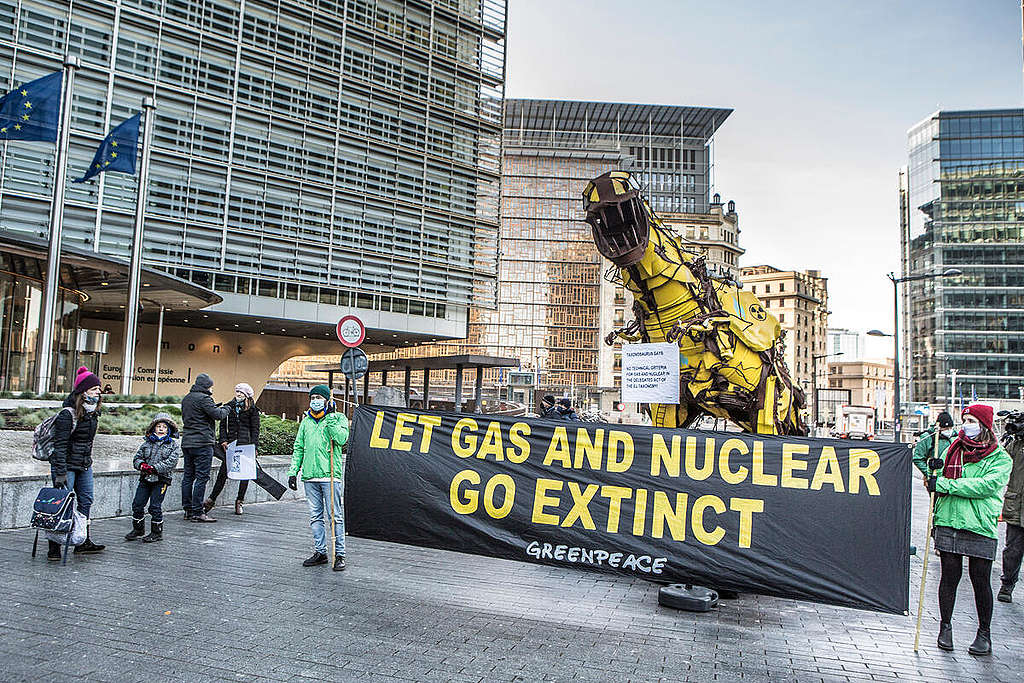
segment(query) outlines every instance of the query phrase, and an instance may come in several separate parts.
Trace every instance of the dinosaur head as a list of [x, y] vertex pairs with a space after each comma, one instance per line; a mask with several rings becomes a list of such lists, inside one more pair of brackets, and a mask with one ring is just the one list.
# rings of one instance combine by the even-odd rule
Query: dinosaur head
[[594, 240], [600, 253], [619, 267], [626, 267], [634, 264], [642, 259], [648, 244], [650, 230], [651, 214], [641, 194], [640, 184], [631, 173], [623, 171], [610, 171], [592, 180], [583, 192], [583, 203], [586, 214], [585, 221], [591, 226]]

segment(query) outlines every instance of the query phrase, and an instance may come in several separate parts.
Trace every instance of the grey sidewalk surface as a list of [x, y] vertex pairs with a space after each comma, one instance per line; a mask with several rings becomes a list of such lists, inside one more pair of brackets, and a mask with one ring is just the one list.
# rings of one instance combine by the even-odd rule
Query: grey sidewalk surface
[[[936, 649], [938, 562], [930, 563], [921, 653], [912, 653], [914, 617], [887, 615], [751, 595], [728, 601], [709, 614], [689, 614], [657, 606], [657, 585], [599, 574], [349, 538], [347, 572], [333, 573], [325, 566], [302, 568], [299, 562], [310, 553], [307, 511], [302, 502], [249, 505], [241, 518], [217, 507], [218, 524], [185, 524], [178, 513], [167, 516], [164, 542], [146, 545], [121, 541], [129, 526], [125, 519], [102, 520], [94, 525], [94, 538], [109, 545], [102, 555], [70, 558], [66, 567], [30, 556], [31, 530], [0, 532], [0, 678], [6, 681], [332, 680], [485, 681], [711, 681], [1017, 681], [1024, 680], [1024, 589], [1012, 606], [996, 602], [993, 624], [994, 656], [978, 660], [965, 652], [975, 631], [973, 596], [965, 574], [954, 620], [956, 652], [947, 654]], [[926, 499], [915, 485], [915, 542], [921, 544]], [[912, 560], [912, 613], [915, 609], [922, 557]]]

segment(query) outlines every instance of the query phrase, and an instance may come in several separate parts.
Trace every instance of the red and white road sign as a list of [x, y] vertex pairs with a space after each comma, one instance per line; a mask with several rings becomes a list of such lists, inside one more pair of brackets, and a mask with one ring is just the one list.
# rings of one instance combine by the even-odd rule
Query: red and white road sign
[[346, 315], [339, 320], [336, 329], [337, 337], [345, 347], [353, 348], [360, 346], [365, 339], [366, 333], [365, 327], [359, 318], [354, 315]]

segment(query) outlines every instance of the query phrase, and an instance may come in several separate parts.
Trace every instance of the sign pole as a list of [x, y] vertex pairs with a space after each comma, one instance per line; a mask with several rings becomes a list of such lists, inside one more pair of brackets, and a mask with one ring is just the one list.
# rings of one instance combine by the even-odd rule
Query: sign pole
[[[921, 584], [919, 592], [919, 601], [914, 644], [913, 648], [914, 652], [918, 652], [923, 611], [924, 595], [930, 551], [930, 545], [933, 517], [934, 504], [936, 496], [933, 491], [930, 496], [927, 527], [922, 572]], [[940, 431], [938, 423], [936, 423], [933, 435], [933, 457], [937, 459], [939, 456], [939, 451]]]
[[128, 298], [126, 308], [123, 342], [121, 393], [127, 395], [132, 393], [138, 315], [140, 302], [141, 270], [145, 209], [150, 161], [150, 152], [155, 104], [153, 97], [143, 97], [144, 125], [141, 168], [139, 174], [130, 267]]
[[56, 149], [54, 185], [49, 221], [50, 232], [46, 274], [36, 348], [36, 391], [41, 394], [51, 391], [51, 370], [54, 355], [53, 340], [60, 280], [60, 264], [67, 162], [73, 87], [75, 70], [81, 67], [80, 57], [68, 56], [64, 60], [63, 71], [59, 131]]

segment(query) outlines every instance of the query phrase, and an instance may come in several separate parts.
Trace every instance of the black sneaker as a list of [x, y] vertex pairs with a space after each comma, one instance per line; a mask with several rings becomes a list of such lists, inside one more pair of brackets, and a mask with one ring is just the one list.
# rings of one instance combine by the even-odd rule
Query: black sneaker
[[1012, 603], [1012, 597], [1013, 587], [1009, 587], [1004, 584], [1001, 587], [998, 593], [997, 598], [1000, 602], [1008, 603]]
[[95, 544], [88, 536], [85, 542], [75, 547], [74, 554], [93, 554], [101, 552], [105, 549], [105, 545]]
[[309, 567], [328, 563], [328, 558], [326, 554], [315, 551], [313, 555], [302, 562], [302, 566]]
[[346, 566], [345, 556], [337, 556], [334, 563], [333, 567], [333, 571], [341, 571], [345, 570]]

